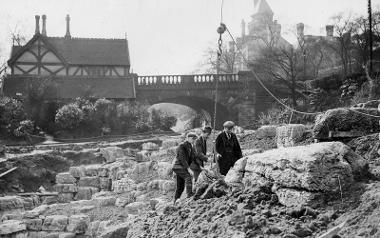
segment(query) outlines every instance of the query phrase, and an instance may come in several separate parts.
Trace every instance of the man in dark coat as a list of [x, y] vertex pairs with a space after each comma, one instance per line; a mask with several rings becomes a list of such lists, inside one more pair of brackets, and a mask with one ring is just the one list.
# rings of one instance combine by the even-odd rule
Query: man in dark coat
[[202, 133], [200, 137], [195, 141], [195, 160], [191, 163], [190, 167], [194, 173], [194, 182], [196, 182], [201, 172], [204, 168], [204, 162], [208, 162], [208, 157], [206, 156], [207, 152], [207, 140], [209, 137], [211, 133], [212, 129], [210, 126], [207, 126], [202, 129]]
[[238, 159], [242, 158], [242, 152], [240, 146], [236, 136], [232, 131], [234, 124], [232, 121], [228, 121], [223, 124], [224, 130], [220, 133], [216, 139], [215, 143], [216, 157], [217, 163], [219, 167], [219, 171], [222, 175], [226, 175], [231, 167], [232, 167]]
[[176, 190], [175, 192], [174, 203], [180, 198], [186, 186], [186, 192], [188, 198], [193, 195], [192, 186], [192, 177], [194, 176], [193, 172], [190, 168], [190, 164], [194, 161], [195, 157], [195, 153], [193, 145], [197, 137], [195, 133], [189, 133], [187, 134], [185, 142], [180, 144], [177, 149], [177, 154], [173, 164], [173, 171], [176, 175]]

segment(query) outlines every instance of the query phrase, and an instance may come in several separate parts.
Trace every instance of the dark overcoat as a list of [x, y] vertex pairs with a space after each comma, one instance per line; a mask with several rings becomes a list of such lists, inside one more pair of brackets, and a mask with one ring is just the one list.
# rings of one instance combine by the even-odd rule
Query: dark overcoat
[[220, 154], [221, 156], [222, 157], [218, 160], [219, 170], [222, 175], [226, 175], [231, 167], [233, 166], [238, 159], [242, 158], [242, 152], [237, 138], [235, 134], [231, 132], [230, 134], [230, 138], [229, 139], [226, 133], [227, 132], [221, 132], [217, 137], [215, 142], [215, 146], [216, 152]]

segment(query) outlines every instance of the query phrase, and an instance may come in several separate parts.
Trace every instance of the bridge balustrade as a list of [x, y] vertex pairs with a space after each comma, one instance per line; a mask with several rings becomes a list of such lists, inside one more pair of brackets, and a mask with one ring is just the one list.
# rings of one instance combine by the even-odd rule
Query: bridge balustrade
[[185, 85], [213, 85], [216, 83], [215, 79], [218, 78], [220, 84], [226, 84], [237, 83], [241, 81], [238, 74], [218, 74], [220, 75], [212, 74], [200, 74], [196, 75], [172, 75], [150, 76], [137, 76], [137, 87], [157, 86], [160, 85], [166, 86]]

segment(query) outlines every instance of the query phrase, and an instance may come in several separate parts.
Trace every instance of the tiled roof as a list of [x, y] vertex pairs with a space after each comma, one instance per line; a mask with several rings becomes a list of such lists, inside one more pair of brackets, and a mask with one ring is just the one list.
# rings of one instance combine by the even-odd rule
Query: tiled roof
[[80, 38], [47, 37], [48, 40], [52, 45], [66, 60], [69, 64], [100, 65], [130, 65], [128, 44], [126, 39], [102, 39]]
[[[44, 39], [48, 41], [55, 49], [69, 64], [82, 65], [111, 65], [130, 66], [128, 43], [126, 39], [110, 39], [88, 38], [76, 38], [54, 37], [45, 37], [41, 35]], [[21, 46], [12, 46], [11, 58], [23, 47]]]

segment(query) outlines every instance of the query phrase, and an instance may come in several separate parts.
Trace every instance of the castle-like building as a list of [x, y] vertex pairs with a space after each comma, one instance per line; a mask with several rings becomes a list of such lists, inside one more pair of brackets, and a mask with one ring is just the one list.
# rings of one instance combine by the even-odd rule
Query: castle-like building
[[[289, 47], [292, 45], [281, 36], [281, 25], [276, 21], [278, 20], [273, 20], [274, 13], [268, 4], [266, 0], [254, 0], [254, 10], [247, 28], [246, 22], [242, 19], [241, 26], [241, 36], [236, 39], [237, 44], [243, 53], [246, 59], [253, 60], [257, 59], [260, 55], [263, 48], [268, 47]], [[247, 65], [241, 58], [236, 66], [236, 71], [243, 70], [247, 70]], [[232, 43], [230, 43], [230, 49], [234, 49]], [[246, 31], [248, 27], [248, 35]]]
[[[254, 8], [253, 13], [251, 16], [251, 21], [247, 24], [243, 19], [241, 23], [241, 35], [236, 40], [238, 46], [244, 54], [244, 57], [250, 61], [254, 61], [261, 56], [262, 49], [269, 47], [280, 48], [295, 47], [293, 48], [310, 47], [310, 45], [319, 43], [323, 41], [333, 44], [336, 39], [333, 35], [334, 30], [334, 26], [330, 25], [326, 26], [326, 36], [307, 35], [304, 31], [304, 23], [298, 23], [296, 27], [297, 42], [294, 46], [281, 36], [281, 24], [279, 24], [277, 20], [274, 20], [274, 13], [266, 0], [254, 0]], [[324, 69], [336, 64], [337, 59], [336, 53], [326, 47], [322, 50], [324, 50], [331, 62], [324, 62], [321, 66], [321, 72]], [[244, 70], [248, 70], [247, 63], [238, 56], [235, 68], [236, 71]], [[235, 51], [233, 42], [230, 42], [229, 49]]]
[[135, 93], [133, 76], [130, 72], [130, 59], [127, 39], [75, 38], [71, 36], [70, 27], [70, 18], [67, 14], [66, 21], [66, 33], [64, 37], [52, 37], [47, 35], [46, 20], [46, 15], [42, 15], [42, 31], [40, 31], [40, 15], [35, 16], [35, 35], [24, 45], [13, 45], [8, 63], [11, 73], [5, 77], [3, 90], [4, 94], [11, 97], [28, 94], [33, 86], [38, 87], [43, 86], [47, 88], [45, 97], [49, 98], [64, 99], [80, 97], [85, 95], [97, 98], [105, 98], [122, 99], [135, 98]]

